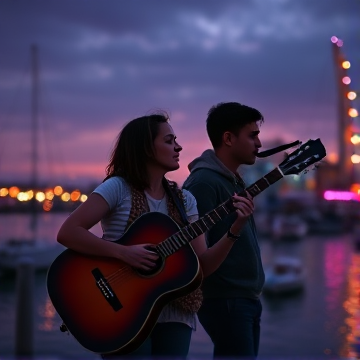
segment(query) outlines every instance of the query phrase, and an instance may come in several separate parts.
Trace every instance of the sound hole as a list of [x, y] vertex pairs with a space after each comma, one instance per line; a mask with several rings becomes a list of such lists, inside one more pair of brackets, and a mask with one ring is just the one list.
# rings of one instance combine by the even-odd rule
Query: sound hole
[[165, 259], [159, 253], [156, 249], [156, 248], [151, 246], [147, 246], [146, 248], [151, 251], [155, 253], [159, 256], [155, 263], [154, 267], [152, 269], [146, 270], [140, 270], [138, 269], [136, 270], [139, 275], [145, 277], [150, 277], [155, 275], [160, 272], [164, 265], [164, 263]]

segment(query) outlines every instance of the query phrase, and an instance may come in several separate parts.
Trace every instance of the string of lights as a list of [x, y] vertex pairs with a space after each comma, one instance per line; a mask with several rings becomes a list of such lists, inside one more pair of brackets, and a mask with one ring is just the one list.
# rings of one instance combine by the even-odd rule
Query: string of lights
[[18, 186], [13, 186], [8, 188], [4, 187], [0, 188], [0, 199], [10, 198], [24, 203], [36, 200], [37, 202], [42, 204], [42, 209], [45, 211], [50, 211], [53, 207], [54, 202], [56, 198], [64, 203], [71, 202], [75, 203], [80, 202], [85, 202], [87, 198], [87, 195], [83, 194], [80, 190], [76, 189], [72, 191], [68, 191], [64, 190], [61, 186], [56, 186], [53, 188], [49, 188], [45, 190], [32, 190], [34, 189], [22, 190]]
[[[356, 127], [355, 120], [359, 115], [359, 113], [355, 106], [354, 102], [357, 98], [359, 91], [351, 89], [351, 85], [352, 81], [350, 75], [349, 77], [348, 70], [350, 69], [351, 65], [350, 61], [346, 59], [342, 56], [339, 57], [339, 62], [338, 62], [341, 67], [341, 81], [344, 86], [344, 96], [348, 103], [347, 111], [347, 115], [350, 119], [351, 132], [349, 141], [354, 145], [353, 152], [351, 156], [351, 162], [354, 164], [360, 164], [360, 155], [356, 151], [357, 145], [360, 145], [360, 136], [359, 129]], [[340, 49], [343, 45], [343, 41], [334, 35], [330, 40]]]

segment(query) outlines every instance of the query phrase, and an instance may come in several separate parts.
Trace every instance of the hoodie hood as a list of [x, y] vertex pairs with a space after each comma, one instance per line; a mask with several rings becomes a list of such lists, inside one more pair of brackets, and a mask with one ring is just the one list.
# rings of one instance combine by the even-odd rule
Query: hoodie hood
[[238, 180], [235, 174], [230, 170], [218, 159], [213, 150], [209, 149], [203, 152], [200, 156], [196, 158], [191, 162], [189, 163], [188, 168], [191, 174], [201, 169], [208, 169], [220, 174], [225, 177], [229, 180], [236, 183]]

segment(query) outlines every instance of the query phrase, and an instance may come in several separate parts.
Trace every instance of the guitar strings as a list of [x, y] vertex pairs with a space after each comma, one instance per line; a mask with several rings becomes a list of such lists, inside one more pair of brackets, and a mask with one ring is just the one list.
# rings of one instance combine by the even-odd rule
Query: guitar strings
[[120, 268], [119, 268], [114, 272], [107, 276], [106, 277], [107, 280], [110, 281], [115, 277], [115, 278], [120, 274], [118, 273], [122, 274], [124, 271], [125, 269], [125, 272], [129, 270], [129, 267], [125, 266]]
[[116, 271], [108, 276], [105, 277], [107, 281], [109, 284], [113, 284], [121, 282], [125, 282], [129, 280], [134, 274], [134, 272], [132, 268], [126, 266], [121, 268], [120, 268]]

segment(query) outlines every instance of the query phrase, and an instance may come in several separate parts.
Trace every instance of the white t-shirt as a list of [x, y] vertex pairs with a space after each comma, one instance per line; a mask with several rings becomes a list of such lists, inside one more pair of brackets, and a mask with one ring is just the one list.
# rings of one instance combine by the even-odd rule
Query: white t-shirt
[[[97, 187], [93, 192], [102, 196], [109, 206], [110, 210], [106, 216], [101, 221], [101, 225], [103, 232], [103, 238], [110, 241], [116, 241], [120, 239], [124, 233], [130, 213], [132, 201], [131, 196], [131, 190], [129, 186], [123, 178], [116, 176], [108, 179]], [[173, 306], [167, 304], [164, 308], [159, 317], [158, 322], [181, 322], [186, 324], [195, 330], [196, 328], [196, 321], [195, 314], [184, 313]], [[188, 217], [198, 216], [197, 204], [194, 196], [188, 191], [183, 188], [185, 210]], [[149, 205], [150, 211], [157, 211], [168, 215], [167, 206], [167, 200], [166, 196], [160, 200], [153, 199], [149, 195], [145, 193]]]

